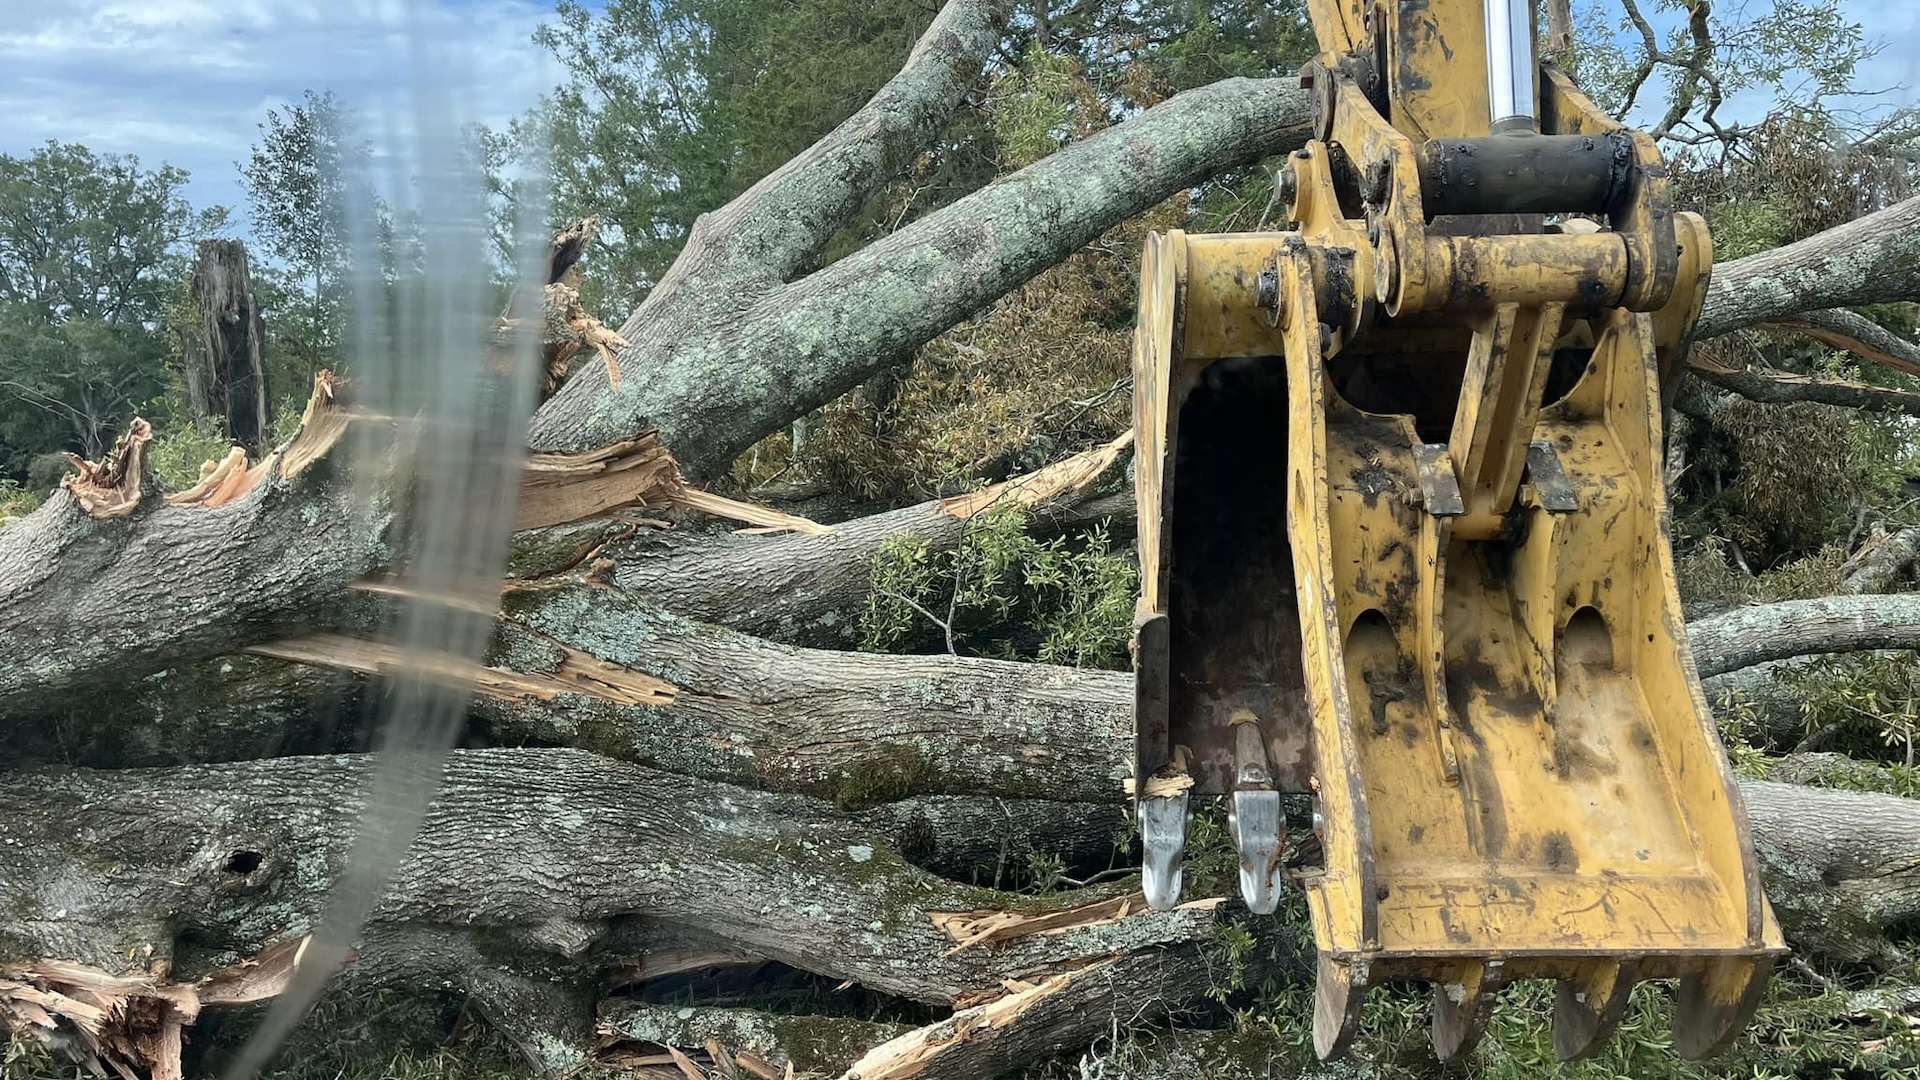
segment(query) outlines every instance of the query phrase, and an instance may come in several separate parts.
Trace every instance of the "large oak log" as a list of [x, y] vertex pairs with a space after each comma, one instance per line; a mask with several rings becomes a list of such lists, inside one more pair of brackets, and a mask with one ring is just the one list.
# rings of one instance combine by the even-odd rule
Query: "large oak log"
[[1785, 246], [1715, 267], [1705, 306], [1695, 329], [1696, 338], [1710, 338], [1755, 324], [1833, 308], [1909, 300], [1920, 292], [1920, 195], [1848, 223]]
[[[909, 865], [886, 840], [820, 801], [703, 783], [570, 750], [456, 751], [418, 838], [373, 914], [356, 962], [497, 992], [498, 956], [517, 955], [508, 973], [534, 966], [547, 982], [594, 975], [606, 961], [596, 946], [637, 915], [653, 926], [682, 925], [743, 952], [932, 1005], [969, 1005], [1006, 995], [1005, 980], [1043, 981], [1098, 959], [1208, 942], [1216, 918], [1210, 905], [1161, 914], [1105, 904], [1049, 933], [1004, 938], [996, 947], [959, 947], [934, 913], [994, 909], [1063, 910], [1113, 893], [1063, 894], [1036, 901], [943, 880]], [[0, 785], [0, 907], [11, 914], [0, 930], [0, 964], [60, 958], [119, 972], [132, 956], [166, 963], [175, 981], [314, 930], [351, 847], [371, 762], [355, 757], [315, 757], [165, 770], [60, 770], [10, 775]], [[428, 934], [432, 948], [394, 945], [414, 933]]]

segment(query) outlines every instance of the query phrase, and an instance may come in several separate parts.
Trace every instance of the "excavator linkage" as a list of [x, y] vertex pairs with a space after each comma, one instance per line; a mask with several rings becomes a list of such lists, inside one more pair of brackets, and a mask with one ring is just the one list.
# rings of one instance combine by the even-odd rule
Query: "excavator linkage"
[[[1496, 991], [1514, 979], [1557, 979], [1554, 1044], [1564, 1058], [1590, 1054], [1613, 1032], [1637, 981], [1676, 978], [1675, 1047], [1691, 1057], [1716, 1053], [1747, 1023], [1783, 942], [1761, 890], [1743, 808], [1690, 658], [1675, 586], [1663, 470], [1662, 403], [1705, 295], [1712, 245], [1702, 220], [1673, 210], [1654, 143], [1603, 114], [1552, 65], [1535, 63], [1530, 6], [1513, 0], [1312, 0], [1321, 54], [1301, 75], [1316, 104], [1315, 138], [1290, 157], [1280, 185], [1294, 230], [1277, 234], [1150, 235], [1143, 256], [1134, 359], [1141, 596], [1137, 610], [1135, 803], [1149, 903], [1175, 905], [1192, 799], [1224, 795], [1248, 907], [1271, 913], [1289, 876], [1305, 889], [1319, 956], [1314, 1042], [1324, 1058], [1346, 1045], [1368, 986], [1411, 978], [1434, 986], [1433, 1047], [1446, 1060], [1472, 1048]], [[1320, 863], [1284, 873], [1284, 794], [1310, 794]]]

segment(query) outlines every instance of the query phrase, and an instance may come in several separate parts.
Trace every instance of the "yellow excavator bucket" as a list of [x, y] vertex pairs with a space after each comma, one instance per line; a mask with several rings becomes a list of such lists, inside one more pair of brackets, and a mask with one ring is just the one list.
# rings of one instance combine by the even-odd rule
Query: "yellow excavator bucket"
[[[1290, 158], [1281, 186], [1294, 230], [1276, 234], [1151, 235], [1144, 248], [1134, 357], [1141, 594], [1137, 612], [1135, 801], [1149, 902], [1172, 906], [1193, 797], [1226, 796], [1248, 906], [1269, 913], [1292, 875], [1306, 891], [1319, 957], [1314, 1039], [1323, 1058], [1346, 1045], [1367, 986], [1412, 978], [1434, 985], [1433, 1045], [1443, 1059], [1471, 1048], [1496, 990], [1516, 978], [1558, 979], [1554, 1043], [1565, 1058], [1591, 1053], [1613, 1030], [1638, 980], [1676, 978], [1675, 1047], [1692, 1057], [1715, 1053], [1746, 1024], [1783, 944], [1761, 890], [1743, 808], [1690, 658], [1674, 581], [1663, 470], [1662, 391], [1679, 364], [1705, 292], [1712, 247], [1702, 220], [1670, 209], [1664, 168], [1652, 141], [1603, 115], [1554, 67], [1534, 62], [1530, 5], [1507, 0], [1316, 1], [1312, 10], [1323, 53], [1301, 74], [1316, 103], [1316, 138]], [[1287, 872], [1281, 795], [1311, 793], [1321, 864]]]

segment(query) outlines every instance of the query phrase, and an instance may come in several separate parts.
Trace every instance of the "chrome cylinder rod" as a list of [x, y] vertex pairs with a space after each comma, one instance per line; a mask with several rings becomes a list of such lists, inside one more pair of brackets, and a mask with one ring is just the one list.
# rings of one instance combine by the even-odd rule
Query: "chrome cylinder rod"
[[1537, 66], [1529, 0], [1485, 0], [1485, 15], [1491, 134], [1538, 130], [1536, 118], [1535, 85]]

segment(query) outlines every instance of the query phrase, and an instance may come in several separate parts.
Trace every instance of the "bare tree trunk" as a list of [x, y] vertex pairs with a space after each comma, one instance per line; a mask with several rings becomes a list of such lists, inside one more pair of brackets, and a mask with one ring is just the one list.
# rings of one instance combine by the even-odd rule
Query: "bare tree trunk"
[[189, 297], [198, 321], [181, 333], [189, 406], [197, 422], [211, 420], [255, 459], [264, 455], [270, 424], [270, 402], [263, 363], [265, 340], [263, 321], [255, 303], [245, 243], [236, 239], [215, 239], [200, 242], [197, 261], [189, 286]]

